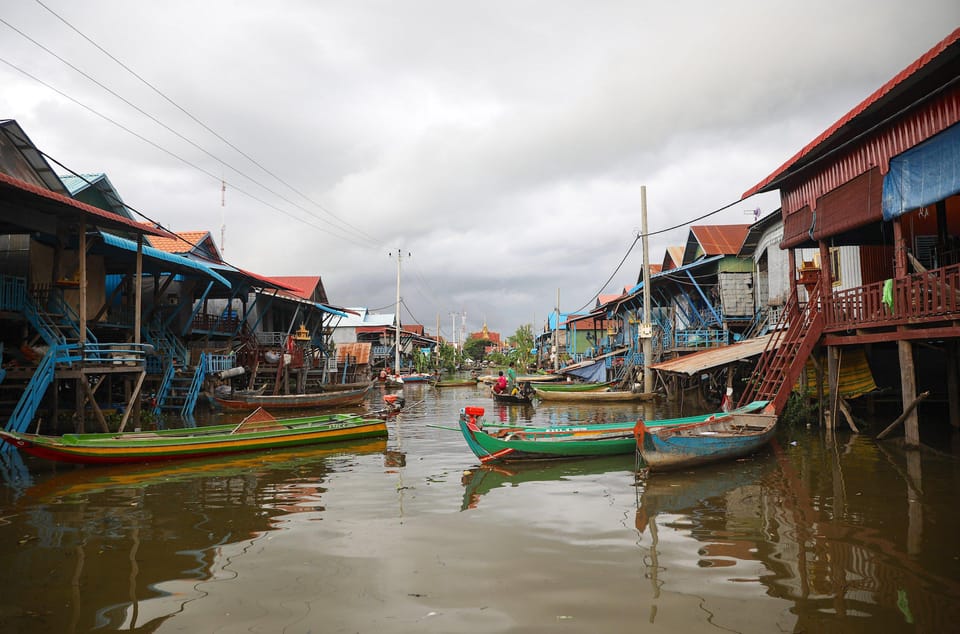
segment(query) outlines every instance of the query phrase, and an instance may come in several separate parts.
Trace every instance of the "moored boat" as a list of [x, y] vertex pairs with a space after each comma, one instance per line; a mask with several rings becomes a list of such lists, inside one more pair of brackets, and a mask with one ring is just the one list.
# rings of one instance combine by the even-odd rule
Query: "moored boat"
[[777, 418], [775, 412], [747, 413], [736, 411], [717, 415], [698, 423], [669, 427], [652, 427], [649, 422], [638, 421], [635, 431], [637, 449], [650, 471], [663, 471], [691, 467], [708, 463], [737, 458], [751, 454], [768, 443], [774, 435]]
[[[507, 426], [485, 423], [482, 419], [485, 410], [480, 407], [466, 407], [461, 410], [458, 427], [471, 451], [480, 459], [481, 463], [560, 459], [627, 454], [636, 452], [635, 421], [595, 424], [574, 424], [551, 427], [525, 427]], [[647, 428], [654, 428], [690, 425], [702, 422], [718, 414], [705, 414], [697, 416], [646, 422]], [[766, 405], [766, 401], [758, 401], [736, 411], [757, 411]]]
[[0, 438], [25, 453], [54, 461], [89, 464], [141, 463], [336, 442], [387, 436], [387, 428], [384, 420], [365, 417], [360, 415], [332, 414], [301, 418], [277, 419], [262, 410], [258, 410], [238, 424], [233, 424], [143, 432], [72, 434], [52, 436], [0, 431]]
[[563, 382], [561, 383], [545, 383], [536, 385], [538, 390], [553, 392], [591, 392], [608, 390], [611, 386], [611, 382], [597, 383], [569, 383]]
[[371, 388], [373, 383], [365, 383], [360, 388], [328, 392], [301, 394], [275, 395], [267, 395], [256, 393], [235, 393], [230, 396], [214, 396], [215, 402], [221, 407], [231, 410], [254, 410], [260, 407], [265, 407], [271, 410], [284, 409], [317, 409], [346, 406], [357, 405], [363, 402]]
[[533, 388], [538, 398], [542, 400], [559, 401], [590, 402], [621, 402], [655, 400], [656, 393], [649, 393], [628, 391], [600, 390], [574, 392], [568, 391], [547, 391], [537, 386]]
[[455, 387], [468, 387], [477, 385], [477, 379], [454, 379], [436, 382], [434, 385], [438, 388]]
[[499, 393], [491, 389], [491, 394], [494, 402], [505, 404], [509, 404], [532, 405], [534, 394], [533, 390], [528, 383], [520, 383], [518, 386], [509, 392], [505, 391]]

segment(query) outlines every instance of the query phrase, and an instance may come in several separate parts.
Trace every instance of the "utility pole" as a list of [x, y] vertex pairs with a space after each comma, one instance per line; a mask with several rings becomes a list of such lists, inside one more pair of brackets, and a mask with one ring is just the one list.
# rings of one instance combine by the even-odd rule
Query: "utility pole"
[[401, 270], [402, 252], [399, 248], [397, 251], [397, 267], [396, 286], [395, 331], [395, 374], [400, 375], [400, 334], [401, 330], [400, 319], [400, 280]]
[[560, 297], [560, 290], [558, 287], [557, 292], [557, 298], [555, 312], [556, 321], [555, 321], [553, 333], [553, 352], [554, 360], [553, 367], [556, 372], [559, 368], [559, 323], [560, 313], [559, 309]]
[[643, 362], [644, 392], [649, 393], [654, 392], [653, 376], [650, 364], [653, 355], [652, 336], [649, 257], [648, 242], [646, 186], [641, 185], [641, 234], [643, 257], [643, 319], [640, 325], [640, 336], [642, 344]]

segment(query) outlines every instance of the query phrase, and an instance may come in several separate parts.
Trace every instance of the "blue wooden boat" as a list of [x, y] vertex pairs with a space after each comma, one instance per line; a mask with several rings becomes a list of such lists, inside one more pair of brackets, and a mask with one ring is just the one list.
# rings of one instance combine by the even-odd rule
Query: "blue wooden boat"
[[[636, 439], [637, 425], [632, 421], [593, 424], [589, 423], [575, 423], [554, 427], [526, 427], [504, 426], [483, 422], [484, 409], [480, 407], [465, 407], [460, 411], [459, 428], [468, 446], [483, 464], [494, 462], [520, 462], [536, 460], [567, 459], [629, 454], [636, 451]], [[647, 429], [671, 426], [690, 427], [726, 414], [704, 414], [691, 417], [650, 421], [645, 424]], [[736, 412], [758, 411], [767, 405], [764, 400], [746, 405]]]
[[768, 443], [774, 435], [777, 418], [776, 414], [765, 410], [761, 413], [749, 413], [735, 412], [715, 415], [701, 422], [685, 425], [665, 427], [651, 427], [640, 420], [635, 427], [636, 447], [650, 471], [664, 471], [686, 468], [708, 463], [732, 459], [751, 454]]

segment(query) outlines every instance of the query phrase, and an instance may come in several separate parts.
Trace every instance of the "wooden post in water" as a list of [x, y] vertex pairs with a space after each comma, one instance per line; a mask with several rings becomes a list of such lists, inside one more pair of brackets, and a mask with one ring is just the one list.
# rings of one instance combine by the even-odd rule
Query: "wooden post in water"
[[829, 423], [831, 427], [836, 428], [838, 419], [838, 409], [837, 405], [839, 397], [839, 368], [838, 347], [834, 346], [827, 346], [827, 374], [829, 398], [828, 408], [829, 414]]

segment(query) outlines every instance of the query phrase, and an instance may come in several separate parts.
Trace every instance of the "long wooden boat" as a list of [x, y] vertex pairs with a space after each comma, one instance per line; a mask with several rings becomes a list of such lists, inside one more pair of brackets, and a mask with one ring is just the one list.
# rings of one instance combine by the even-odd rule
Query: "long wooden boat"
[[438, 388], [455, 387], [460, 387], [477, 386], [477, 379], [450, 379], [452, 380], [438, 381], [433, 385]]
[[318, 389], [323, 392], [332, 392], [358, 390], [372, 385], [372, 381], [368, 380], [367, 381], [363, 381], [347, 383], [327, 383], [318, 385]]
[[631, 391], [599, 390], [582, 392], [554, 391], [543, 390], [538, 386], [534, 386], [535, 394], [542, 400], [584, 402], [624, 402], [653, 400], [657, 396], [653, 393], [635, 392]]
[[496, 393], [491, 392], [494, 402], [504, 404], [532, 405], [533, 401], [532, 396], [526, 392], [518, 392], [517, 394], [505, 393]]
[[666, 428], [651, 428], [650, 424], [640, 420], [635, 427], [636, 445], [650, 471], [662, 471], [685, 468], [749, 455], [768, 443], [774, 435], [777, 417], [773, 412], [745, 413], [738, 411], [725, 414], [719, 414], [702, 422]]
[[258, 410], [238, 424], [233, 424], [146, 432], [67, 434], [60, 437], [0, 431], [0, 438], [28, 454], [55, 461], [89, 464], [143, 463], [344, 441], [387, 436], [385, 420], [368, 418], [358, 415], [332, 414], [302, 418], [276, 419], [262, 410]]
[[[504, 426], [486, 423], [481, 419], [485, 410], [480, 407], [466, 407], [461, 410], [458, 427], [469, 447], [482, 463], [561, 459], [629, 454], [636, 451], [635, 425], [634, 421], [596, 424], [574, 424], [551, 427], [526, 427]], [[690, 425], [703, 422], [718, 414], [704, 414], [698, 416], [650, 421], [645, 424], [650, 428]], [[737, 412], [756, 411], [767, 405], [764, 400], [747, 405]]]
[[364, 383], [363, 387], [346, 390], [303, 394], [273, 395], [235, 393], [229, 397], [223, 396], [214, 396], [214, 400], [221, 407], [232, 410], [254, 410], [262, 406], [271, 410], [284, 409], [318, 409], [362, 404], [373, 384]]
[[551, 392], [590, 392], [607, 390], [611, 387], [611, 382], [597, 383], [564, 383], [549, 383], [539, 384], [536, 389]]
[[421, 383], [433, 383], [436, 379], [435, 375], [426, 373], [411, 373], [399, 375], [395, 374], [386, 376], [385, 380], [386, 384], [393, 386], [400, 386], [408, 384]]

